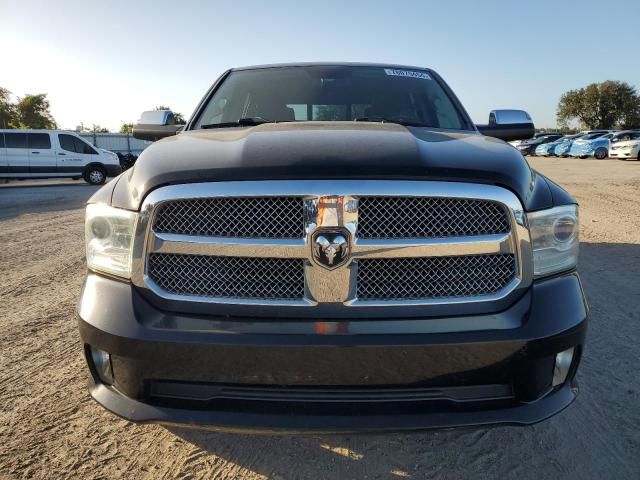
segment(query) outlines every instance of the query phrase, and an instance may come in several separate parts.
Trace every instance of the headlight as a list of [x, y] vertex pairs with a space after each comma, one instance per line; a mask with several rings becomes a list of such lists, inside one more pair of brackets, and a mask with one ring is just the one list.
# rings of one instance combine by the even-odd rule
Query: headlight
[[130, 279], [133, 244], [133, 240], [138, 217], [137, 213], [100, 204], [89, 204], [86, 209], [85, 228], [86, 255], [88, 268]]
[[577, 205], [568, 205], [527, 214], [532, 244], [534, 271], [534, 276], [539, 277], [570, 269], [576, 266], [578, 257], [579, 232], [578, 209]]

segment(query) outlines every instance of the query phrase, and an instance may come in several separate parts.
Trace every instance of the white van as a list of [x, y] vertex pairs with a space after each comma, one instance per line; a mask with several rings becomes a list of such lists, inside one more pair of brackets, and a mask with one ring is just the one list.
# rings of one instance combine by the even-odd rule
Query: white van
[[95, 148], [80, 137], [75, 132], [52, 130], [30, 130], [0, 129], [0, 178], [37, 178], [60, 177], [83, 178], [90, 184], [98, 185], [103, 184], [108, 176], [115, 176], [122, 172], [118, 158], [115, 153]]

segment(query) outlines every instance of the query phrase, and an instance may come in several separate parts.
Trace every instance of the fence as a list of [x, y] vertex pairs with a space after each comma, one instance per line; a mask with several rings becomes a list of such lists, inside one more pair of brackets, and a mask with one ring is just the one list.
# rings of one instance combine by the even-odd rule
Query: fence
[[112, 151], [122, 155], [130, 154], [136, 157], [148, 146], [153, 142], [136, 139], [131, 134], [109, 133], [84, 133], [79, 133], [79, 135], [96, 147]]

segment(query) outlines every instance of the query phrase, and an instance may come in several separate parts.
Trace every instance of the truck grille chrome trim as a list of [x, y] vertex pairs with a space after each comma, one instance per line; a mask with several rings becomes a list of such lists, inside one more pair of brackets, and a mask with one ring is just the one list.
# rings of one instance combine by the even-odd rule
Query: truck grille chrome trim
[[163, 187], [151, 192], [143, 204], [135, 243], [132, 282], [168, 301], [249, 305], [293, 305], [310, 307], [327, 303], [344, 307], [421, 305], [490, 302], [502, 299], [518, 288], [527, 287], [532, 282], [530, 241], [522, 205], [513, 193], [496, 186], [448, 182], [410, 181], [313, 181], [259, 181], [188, 184]]

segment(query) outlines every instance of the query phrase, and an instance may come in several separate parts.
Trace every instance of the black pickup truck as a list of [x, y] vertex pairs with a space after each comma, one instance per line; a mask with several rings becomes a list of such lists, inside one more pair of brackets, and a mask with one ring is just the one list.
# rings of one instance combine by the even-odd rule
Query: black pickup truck
[[238, 68], [226, 72], [213, 84], [184, 128], [176, 126], [171, 111], [145, 112], [133, 132], [140, 138], [156, 140], [129, 169], [90, 198], [86, 213], [87, 276], [78, 306], [79, 328], [91, 378], [90, 395], [108, 410], [134, 422], [185, 424], [209, 429], [290, 432], [411, 430], [489, 424], [532, 424], [558, 413], [573, 401], [577, 393], [575, 377], [584, 344], [588, 312], [576, 267], [578, 252], [578, 210], [575, 200], [556, 184], [530, 168], [521, 154], [505, 142], [533, 136], [531, 117], [521, 110], [493, 110], [486, 125], [475, 125], [444, 81], [434, 70], [409, 66], [362, 64], [291, 64]]

